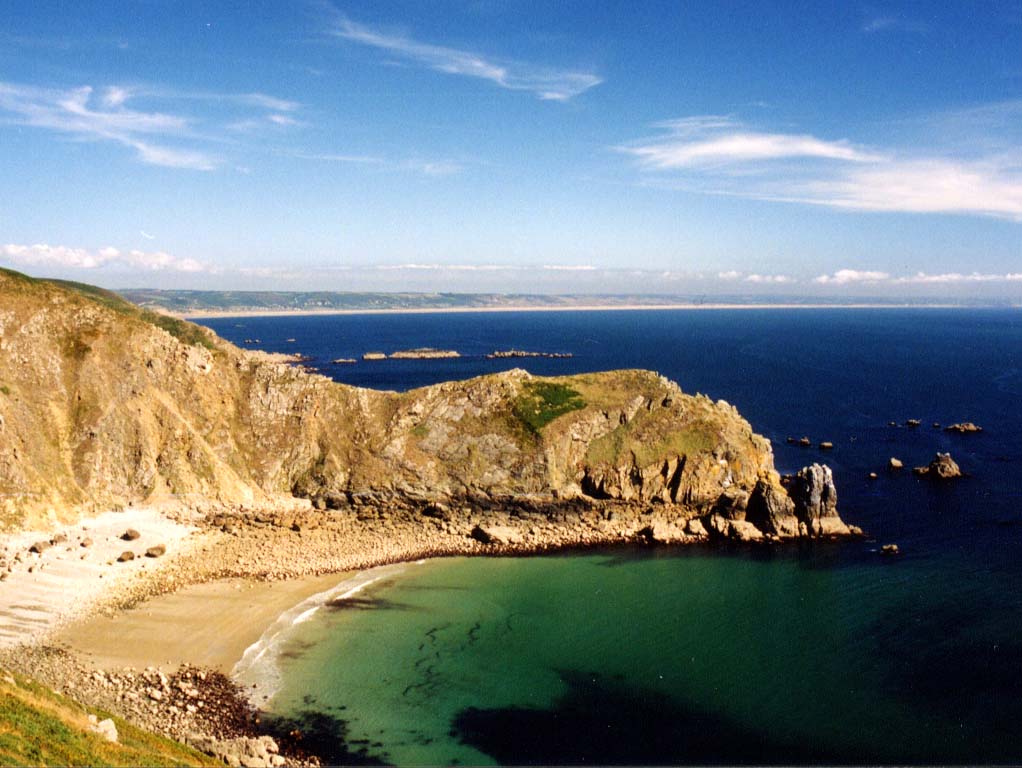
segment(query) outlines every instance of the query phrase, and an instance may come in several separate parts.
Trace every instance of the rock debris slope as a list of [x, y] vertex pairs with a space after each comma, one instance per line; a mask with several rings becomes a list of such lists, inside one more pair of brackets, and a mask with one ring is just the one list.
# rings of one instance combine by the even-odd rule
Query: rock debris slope
[[829, 468], [806, 468], [789, 494], [774, 471], [771, 447], [728, 403], [686, 393], [656, 373], [633, 370], [540, 379], [520, 370], [397, 393], [347, 387], [262, 354], [243, 351], [198, 326], [143, 310], [106, 291], [82, 285], [35, 279], [0, 269], [0, 509], [7, 527], [25, 528], [120, 505], [167, 500], [211, 500], [233, 505], [264, 505], [282, 497], [307, 499], [320, 509], [341, 510], [367, 505], [442, 506], [444, 510], [511, 502], [556, 509], [559, 505], [649, 513], [680, 525], [699, 516], [708, 524], [687, 529], [740, 538], [848, 533], [836, 512]]

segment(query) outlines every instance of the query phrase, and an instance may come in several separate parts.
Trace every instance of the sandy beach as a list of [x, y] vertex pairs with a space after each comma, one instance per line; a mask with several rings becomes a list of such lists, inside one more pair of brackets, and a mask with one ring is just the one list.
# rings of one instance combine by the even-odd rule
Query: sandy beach
[[342, 573], [275, 582], [264, 582], [235, 578], [187, 586], [172, 594], [159, 595], [134, 608], [112, 614], [93, 615], [71, 624], [56, 639], [98, 669], [116, 670], [126, 667], [142, 668], [152, 666], [175, 668], [183, 664], [215, 669], [228, 675], [244, 653], [282, 613], [311, 596], [329, 589], [345, 577]]
[[240, 317], [273, 317], [353, 315], [461, 314], [472, 313], [546, 312], [638, 311], [651, 310], [786, 310], [809, 309], [944, 309], [959, 308], [954, 304], [891, 304], [869, 303], [843, 304], [811, 303], [761, 304], [749, 303], [739, 304], [717, 303], [672, 303], [668, 304], [582, 305], [535, 305], [513, 306], [412, 308], [370, 309], [278, 310], [246, 310], [170, 312], [161, 308], [154, 308], [172, 316], [184, 319], [206, 319]]

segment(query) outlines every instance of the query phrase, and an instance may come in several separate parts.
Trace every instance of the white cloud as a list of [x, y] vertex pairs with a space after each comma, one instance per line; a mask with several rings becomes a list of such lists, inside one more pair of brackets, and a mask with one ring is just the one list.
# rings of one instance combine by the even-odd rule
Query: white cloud
[[220, 166], [222, 160], [215, 154], [195, 145], [212, 141], [198, 130], [204, 121], [190, 115], [138, 109], [130, 105], [137, 99], [172, 101], [203, 100], [225, 101], [251, 109], [273, 110], [263, 119], [281, 126], [299, 125], [299, 121], [284, 113], [296, 110], [299, 104], [256, 93], [240, 94], [194, 94], [116, 86], [109, 86], [98, 92], [90, 85], [66, 89], [34, 87], [0, 82], [0, 113], [12, 114], [17, 123], [69, 135], [81, 140], [116, 143], [134, 150], [138, 161], [152, 165], [208, 171]]
[[1022, 282], [1022, 273], [992, 274], [975, 272], [966, 274], [958, 273], [926, 274], [928, 273], [919, 272], [914, 275], [896, 278], [894, 282], [900, 284], [945, 284], [991, 282]]
[[113, 265], [125, 268], [153, 271], [202, 272], [208, 269], [200, 262], [190, 258], [179, 258], [164, 252], [145, 252], [138, 250], [122, 251], [112, 246], [108, 246], [95, 250], [58, 245], [38, 244], [29, 245], [5, 244], [0, 247], [0, 259], [19, 265], [40, 266], [51, 266], [78, 269], [95, 269]]
[[856, 146], [845, 140], [825, 140], [810, 135], [754, 132], [725, 117], [695, 117], [663, 123], [668, 135], [616, 148], [634, 157], [642, 169], [681, 188], [706, 194], [729, 195], [772, 201], [810, 204], [850, 210], [915, 213], [980, 215], [1022, 221], [1022, 156], [1016, 144], [983, 139], [982, 130], [990, 131], [991, 114], [1003, 121], [1004, 114], [1019, 110], [1013, 102], [985, 110], [973, 110], [973, 117], [959, 116], [959, 124], [972, 124], [970, 157], [953, 146], [944, 151], [911, 149], [879, 151]]
[[726, 281], [734, 281], [740, 279], [743, 273], [735, 270], [731, 270], [727, 271], [718, 272], [717, 277], [718, 279]]
[[566, 101], [601, 83], [602, 79], [594, 74], [567, 70], [538, 67], [516, 62], [499, 63], [474, 52], [416, 41], [408, 37], [383, 33], [353, 21], [337, 12], [332, 32], [340, 38], [382, 50], [394, 55], [417, 63], [439, 72], [486, 80], [506, 89], [531, 92], [541, 99], [547, 100]]
[[867, 271], [848, 269], [841, 269], [830, 275], [821, 275], [815, 278], [813, 282], [820, 284], [844, 285], [854, 283], [875, 283], [888, 280], [891, 276], [887, 273], [882, 271]]
[[753, 273], [748, 275], [743, 279], [747, 282], [761, 284], [787, 284], [795, 281], [792, 277], [785, 275], [766, 275]]
[[582, 272], [589, 272], [594, 271], [598, 268], [592, 265], [543, 265], [542, 269], [549, 271]]
[[795, 158], [806, 158], [855, 162], [871, 162], [877, 160], [878, 156], [865, 150], [854, 147], [846, 141], [825, 141], [809, 135], [797, 135], [751, 131], [726, 117], [702, 116], [668, 122], [660, 126], [668, 130], [668, 136], [618, 148], [623, 152], [634, 156], [646, 167], [662, 170]]

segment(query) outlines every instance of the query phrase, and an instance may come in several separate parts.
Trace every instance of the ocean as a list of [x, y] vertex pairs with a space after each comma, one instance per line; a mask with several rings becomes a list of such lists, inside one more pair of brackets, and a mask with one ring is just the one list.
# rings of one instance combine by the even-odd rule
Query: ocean
[[[833, 467], [842, 517], [871, 534], [865, 541], [756, 548], [613, 549], [545, 557], [448, 559], [404, 565], [339, 588], [347, 597], [306, 611], [275, 649], [279, 687], [268, 708], [283, 727], [299, 727], [318, 748], [340, 762], [417, 764], [1016, 763], [1022, 760], [1022, 408], [1022, 311], [917, 308], [483, 313], [209, 319], [201, 321], [240, 346], [308, 355], [310, 365], [346, 384], [400, 390], [517, 367], [545, 376], [615, 368], [650, 368], [678, 382], [684, 390], [726, 399], [773, 443], [777, 468], [786, 473], [818, 460]], [[332, 360], [423, 346], [459, 350], [462, 358], [332, 364]], [[967, 476], [941, 485], [915, 477], [908, 468], [930, 462], [936, 451], [949, 451]], [[511, 348], [572, 354], [571, 358], [486, 359], [487, 352]], [[983, 425], [982, 434], [954, 435], [933, 426], [965, 421]], [[789, 445], [785, 438], [806, 436], [835, 444], [831, 451]], [[883, 543], [898, 543], [900, 556], [881, 557]], [[885, 468], [893, 455], [906, 463], [897, 474]]]

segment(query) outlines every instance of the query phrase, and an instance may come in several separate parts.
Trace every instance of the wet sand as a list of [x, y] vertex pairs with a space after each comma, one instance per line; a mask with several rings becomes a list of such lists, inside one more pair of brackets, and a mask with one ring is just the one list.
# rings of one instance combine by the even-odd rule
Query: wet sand
[[70, 648], [98, 669], [119, 670], [127, 666], [141, 669], [150, 666], [175, 668], [183, 663], [216, 669], [228, 674], [249, 645], [255, 643], [280, 614], [309, 597], [332, 587], [345, 578], [344, 572], [285, 581], [265, 582], [236, 578], [187, 586], [174, 593], [157, 596], [134, 608], [109, 615], [95, 615], [69, 626], [56, 637], [57, 642]]

